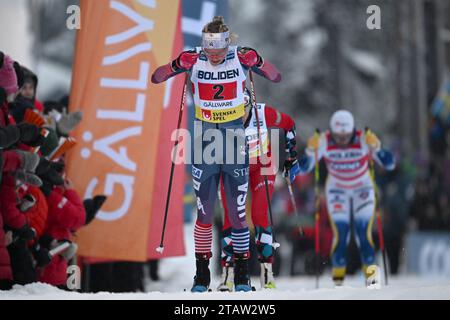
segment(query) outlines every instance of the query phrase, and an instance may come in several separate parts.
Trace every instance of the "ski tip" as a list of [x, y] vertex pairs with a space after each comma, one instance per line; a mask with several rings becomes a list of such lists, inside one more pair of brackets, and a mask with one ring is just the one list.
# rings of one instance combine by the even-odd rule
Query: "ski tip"
[[164, 247], [160, 246], [161, 247], [157, 247], [155, 250], [159, 253], [162, 254], [164, 250]]

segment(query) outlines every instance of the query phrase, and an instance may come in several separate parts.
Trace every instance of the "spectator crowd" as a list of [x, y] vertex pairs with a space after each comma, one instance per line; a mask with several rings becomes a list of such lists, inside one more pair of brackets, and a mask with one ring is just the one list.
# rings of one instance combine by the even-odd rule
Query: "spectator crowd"
[[39, 281], [62, 288], [66, 288], [68, 265], [77, 263], [76, 255], [77, 247], [74, 238], [75, 232], [92, 221], [107, 198], [101, 194], [91, 199], [85, 199], [75, 190], [70, 178], [66, 174], [66, 153], [77, 142], [69, 135], [82, 119], [82, 112], [68, 112], [68, 97], [42, 103], [36, 97], [38, 76], [6, 53], [0, 52], [0, 236], [0, 290], [9, 290], [15, 284], [23, 285]]

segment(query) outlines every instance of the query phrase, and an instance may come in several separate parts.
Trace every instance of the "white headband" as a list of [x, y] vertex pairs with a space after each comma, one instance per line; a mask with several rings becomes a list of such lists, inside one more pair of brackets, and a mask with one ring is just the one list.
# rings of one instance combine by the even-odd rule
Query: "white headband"
[[218, 33], [207, 33], [203, 32], [202, 35], [202, 47], [208, 49], [221, 49], [225, 48], [229, 45], [230, 41], [230, 33], [231, 32], [227, 31], [226, 32]]

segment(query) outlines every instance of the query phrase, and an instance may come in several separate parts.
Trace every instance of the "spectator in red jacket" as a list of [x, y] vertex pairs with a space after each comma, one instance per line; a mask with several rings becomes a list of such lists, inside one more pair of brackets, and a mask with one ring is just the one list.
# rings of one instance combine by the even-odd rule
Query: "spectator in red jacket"
[[43, 235], [47, 220], [48, 212], [48, 208], [47, 201], [45, 196], [39, 187], [28, 185], [22, 185], [19, 190], [20, 197], [21, 201], [19, 206], [19, 210], [24, 214], [26, 219], [28, 223], [36, 232], [37, 239]]
[[8, 248], [11, 260], [11, 264], [13, 271], [14, 282], [18, 284], [27, 284], [37, 281], [36, 267], [43, 267], [49, 264], [51, 260], [48, 250], [39, 245], [37, 241], [42, 235], [46, 225], [48, 209], [47, 202], [42, 192], [38, 187], [27, 185], [22, 185], [18, 190], [18, 196], [19, 202], [16, 207], [24, 216], [28, 224], [36, 232], [36, 238], [30, 241], [26, 241], [22, 239], [16, 239]]
[[9, 254], [5, 245], [12, 240], [6, 240], [5, 234], [3, 228], [3, 219], [0, 213], [0, 290], [7, 290], [11, 289], [12, 285], [12, 271], [11, 267]]
[[[0, 208], [4, 224], [4, 227], [12, 231], [14, 238], [13, 242], [8, 246], [9, 262], [12, 269], [12, 279], [14, 283], [23, 284], [34, 282], [36, 279], [34, 273], [33, 262], [31, 254], [27, 248], [27, 241], [34, 239], [36, 235], [36, 231], [30, 227], [26, 220], [25, 215], [21, 213], [17, 206], [18, 201], [18, 196], [16, 192], [16, 179], [11, 175], [4, 175], [0, 190]], [[2, 262], [5, 267], [8, 261], [7, 259]]]
[[24, 216], [16, 209], [16, 196], [15, 192], [16, 180], [20, 180], [25, 183], [32, 183], [38, 185], [42, 183], [38, 177], [33, 174], [39, 160], [39, 156], [31, 153], [18, 150], [6, 149], [11, 147], [22, 140], [28, 141], [31, 135], [38, 133], [37, 127], [25, 124], [17, 126], [9, 124], [10, 118], [8, 112], [8, 104], [5, 98], [5, 90], [0, 87], [0, 146], [2, 149], [0, 151], [0, 224], [0, 288], [7, 289], [12, 285], [13, 275], [11, 268], [11, 260], [6, 246], [5, 239], [4, 227], [9, 228], [14, 231], [16, 240], [20, 242], [32, 239], [34, 236], [34, 232], [27, 224]]
[[[47, 197], [48, 209], [48, 213], [47, 226], [45, 230], [45, 234], [42, 238], [41, 244], [46, 248], [51, 249], [66, 241], [70, 242], [72, 233], [85, 224], [86, 218], [86, 212], [83, 203], [78, 194], [74, 189], [72, 184], [69, 179], [64, 180], [63, 186], [52, 186], [44, 177], [44, 182], [42, 190]], [[55, 255], [48, 266], [43, 269], [39, 277], [40, 281], [64, 288], [66, 284], [68, 261], [74, 256], [76, 249], [76, 245], [72, 243], [70, 247], [60, 254]]]

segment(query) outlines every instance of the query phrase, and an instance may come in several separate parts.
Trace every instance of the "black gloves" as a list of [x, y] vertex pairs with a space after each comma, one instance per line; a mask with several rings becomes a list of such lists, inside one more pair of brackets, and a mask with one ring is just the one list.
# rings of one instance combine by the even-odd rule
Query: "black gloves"
[[290, 151], [289, 153], [288, 151], [287, 157], [284, 163], [284, 168], [287, 170], [289, 170], [296, 164], [297, 160], [297, 152], [295, 151]]
[[21, 123], [17, 125], [9, 125], [3, 128], [0, 128], [0, 148], [7, 148], [11, 146], [20, 141], [30, 146], [34, 147], [42, 145], [45, 139], [40, 133], [40, 128], [34, 125], [26, 123]]
[[41, 246], [49, 250], [50, 250], [50, 248], [54, 239], [54, 238], [47, 234], [44, 234], [39, 238], [39, 242], [40, 246]]
[[39, 164], [36, 169], [36, 174], [41, 178], [43, 183], [41, 187], [41, 190], [47, 198], [49, 196], [55, 185], [64, 185], [64, 180], [60, 174], [64, 168], [64, 163], [58, 162], [52, 162], [44, 158], [41, 158]]
[[14, 125], [9, 125], [3, 128], [0, 128], [0, 148], [7, 148], [13, 145], [19, 141], [20, 137], [20, 132], [19, 128]]
[[63, 185], [64, 181], [61, 175], [65, 167], [65, 166], [64, 162], [54, 162], [50, 161], [45, 158], [41, 157], [38, 165], [35, 171], [37, 175], [38, 175], [42, 178], [51, 182], [55, 185]]
[[21, 228], [19, 229], [14, 231], [15, 235], [16, 235], [21, 239], [28, 241], [29, 240], [33, 240], [36, 236], [36, 231], [27, 224], [26, 224]]
[[49, 197], [54, 187], [55, 186], [46, 180], [44, 180], [40, 188], [40, 189], [43, 193], [46, 196], [44, 197]]
[[294, 128], [286, 132], [286, 144], [285, 148], [286, 154], [286, 160], [284, 164], [284, 166], [285, 170], [289, 170], [294, 166], [297, 161], [297, 152], [295, 151], [296, 147], [296, 129], [294, 125]]
[[35, 125], [23, 122], [17, 125], [20, 131], [20, 138], [21, 142], [33, 147], [40, 146], [44, 143], [45, 139], [45, 137], [40, 134], [40, 128]]
[[85, 208], [86, 214], [86, 220], [85, 225], [89, 224], [95, 217], [95, 216], [98, 212], [105, 201], [106, 201], [107, 197], [103, 195], [98, 195], [91, 199], [85, 199], [83, 202]]
[[31, 249], [31, 251], [35, 259], [36, 263], [38, 267], [42, 268], [48, 265], [51, 261], [52, 257], [49, 252], [49, 250], [43, 247], [39, 244], [35, 244]]

